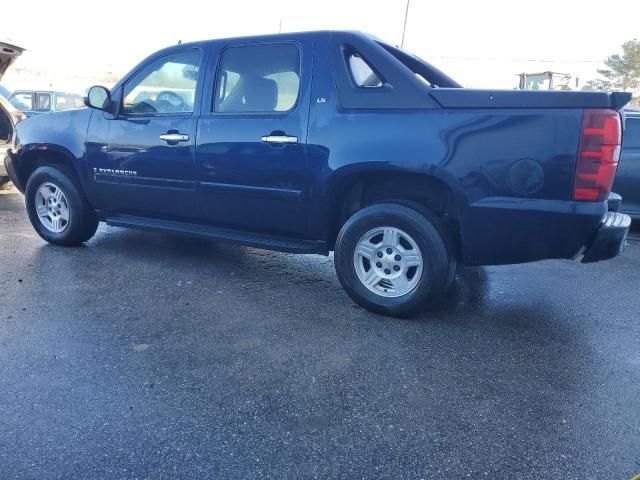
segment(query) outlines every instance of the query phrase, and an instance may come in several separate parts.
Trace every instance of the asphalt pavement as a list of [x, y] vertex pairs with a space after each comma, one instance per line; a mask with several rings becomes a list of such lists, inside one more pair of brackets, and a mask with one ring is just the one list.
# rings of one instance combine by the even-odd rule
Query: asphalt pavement
[[441, 306], [412, 320], [398, 320], [372, 314], [356, 306], [341, 289], [330, 257], [288, 255], [194, 239], [101, 226], [96, 236], [82, 248], [64, 248], [47, 245], [31, 230], [20, 195], [14, 192], [0, 194], [0, 479], [13, 479], [326, 478], [455, 479], [628, 479], [640, 469], [640, 242], [633, 237], [624, 255], [612, 261], [588, 265], [570, 261], [548, 261], [524, 265], [460, 270], [454, 286]]

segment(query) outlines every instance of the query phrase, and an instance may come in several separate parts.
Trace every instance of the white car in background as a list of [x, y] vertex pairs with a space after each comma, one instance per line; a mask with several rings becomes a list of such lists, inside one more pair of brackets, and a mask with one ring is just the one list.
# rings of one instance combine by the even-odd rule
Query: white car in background
[[[0, 95], [0, 189], [5, 188], [10, 184], [4, 163], [4, 158], [13, 138], [15, 125], [24, 118], [24, 114], [13, 107], [6, 98]], [[0, 42], [0, 81], [9, 67], [24, 50], [16, 46]]]

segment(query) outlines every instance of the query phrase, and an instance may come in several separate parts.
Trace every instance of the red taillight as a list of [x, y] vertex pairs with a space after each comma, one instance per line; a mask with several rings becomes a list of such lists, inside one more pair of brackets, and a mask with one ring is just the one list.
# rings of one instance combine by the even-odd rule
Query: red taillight
[[621, 139], [621, 121], [619, 113], [614, 110], [598, 109], [585, 109], [583, 117], [582, 128], [575, 175], [573, 198], [578, 201], [603, 201], [607, 199], [611, 189], [616, 171], [620, 151]]

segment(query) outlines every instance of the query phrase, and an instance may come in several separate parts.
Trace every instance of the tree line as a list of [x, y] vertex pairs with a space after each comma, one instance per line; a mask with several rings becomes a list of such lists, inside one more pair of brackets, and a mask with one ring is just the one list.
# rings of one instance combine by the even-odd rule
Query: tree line
[[587, 90], [622, 91], [629, 91], [634, 93], [633, 105], [640, 106], [640, 40], [633, 39], [626, 42], [622, 45], [622, 53], [608, 56], [604, 62], [607, 68], [603, 69], [598, 69], [599, 78], [593, 79], [587, 82], [582, 89]]

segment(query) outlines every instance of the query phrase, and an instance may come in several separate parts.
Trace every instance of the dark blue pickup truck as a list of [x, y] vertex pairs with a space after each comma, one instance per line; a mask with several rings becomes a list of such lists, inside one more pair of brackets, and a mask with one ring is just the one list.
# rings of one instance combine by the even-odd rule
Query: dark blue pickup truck
[[508, 264], [554, 258], [591, 262], [616, 257], [624, 246], [630, 217], [609, 210], [607, 201], [616, 169], [622, 134], [620, 109], [631, 99], [626, 93], [494, 91], [465, 89], [435, 67], [404, 51], [365, 34], [350, 32], [310, 32], [305, 33], [216, 40], [177, 45], [153, 54], [128, 73], [111, 91], [94, 86], [85, 101], [90, 108], [51, 114], [20, 122], [5, 164], [14, 183], [25, 194], [28, 214], [37, 233], [50, 243], [75, 246], [93, 237], [99, 221], [117, 226], [201, 236], [286, 252], [327, 254], [335, 250], [335, 266], [342, 285], [354, 300], [372, 311], [408, 317], [441, 295], [451, 284], [457, 264], [476, 265]]

